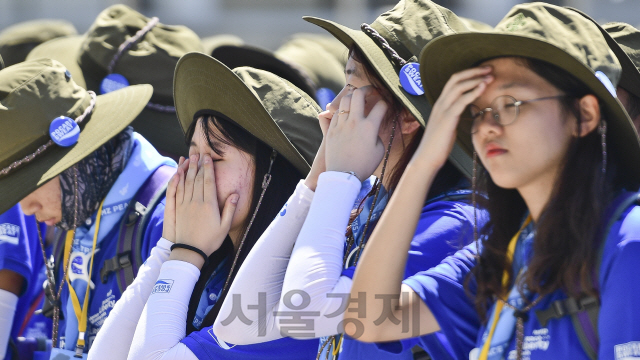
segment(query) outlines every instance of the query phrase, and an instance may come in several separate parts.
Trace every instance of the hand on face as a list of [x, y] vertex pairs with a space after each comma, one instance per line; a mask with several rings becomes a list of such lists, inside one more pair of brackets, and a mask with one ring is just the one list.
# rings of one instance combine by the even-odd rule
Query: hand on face
[[[194, 246], [209, 255], [219, 248], [229, 232], [238, 200], [240, 195], [232, 194], [227, 198], [222, 212], [219, 210], [213, 162], [209, 155], [203, 155], [201, 167], [198, 168], [198, 155], [193, 155], [178, 168], [176, 176], [171, 181], [167, 193], [168, 198], [173, 194], [175, 210], [175, 242]], [[188, 170], [183, 169], [188, 165]], [[166, 206], [169, 207], [169, 199]]]
[[[355, 172], [358, 178], [362, 181], [372, 175], [384, 157], [385, 146], [378, 136], [381, 123], [386, 113], [388, 106], [379, 96], [372, 86], [365, 86], [355, 90], [350, 94], [344, 95], [340, 101], [339, 109], [333, 115], [325, 138], [326, 146], [325, 152], [326, 160], [326, 170], [333, 171]], [[375, 102], [368, 114], [365, 114], [367, 105]]]
[[414, 157], [421, 158], [420, 162], [428, 161], [436, 169], [440, 169], [446, 161], [453, 147], [456, 138], [457, 128], [461, 115], [468, 105], [481, 95], [493, 79], [491, 67], [479, 67], [462, 71], [451, 76], [433, 107], [423, 137]]
[[[166, 195], [163, 225], [163, 238], [175, 243], [175, 222], [176, 216], [175, 212], [176, 210], [175, 203], [176, 205], [175, 196], [178, 183], [180, 178], [177, 170], [176, 172], [169, 181], [167, 188]], [[177, 168], [182, 169], [183, 173], [187, 172], [189, 164], [189, 160], [181, 156]]]

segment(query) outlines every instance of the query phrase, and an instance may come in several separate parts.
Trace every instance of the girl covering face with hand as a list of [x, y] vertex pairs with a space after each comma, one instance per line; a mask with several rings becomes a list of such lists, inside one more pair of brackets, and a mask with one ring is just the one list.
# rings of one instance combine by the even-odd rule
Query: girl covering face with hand
[[[97, 341], [108, 341], [125, 347], [129, 358], [195, 359], [246, 358], [284, 359], [314, 356], [316, 348], [316, 342], [286, 339], [250, 346], [234, 347], [218, 340], [211, 327], [240, 266], [254, 243], [280, 211], [288, 196], [309, 168], [308, 162], [313, 158], [322, 138], [317, 119], [319, 109], [310, 97], [280, 78], [268, 72], [251, 68], [238, 68], [232, 71], [216, 60], [204, 54], [190, 53], [178, 62], [174, 85], [178, 115], [190, 145], [190, 158], [180, 160], [178, 172], [169, 183], [163, 236], [123, 300], [117, 304]], [[95, 354], [96, 358], [106, 358], [109, 354]]]
[[[303, 188], [293, 194], [284, 210], [271, 227], [282, 226], [291, 236], [268, 230], [259, 240], [241, 269], [229, 293], [242, 299], [242, 310], [251, 322], [228, 319], [237, 309], [238, 302], [225, 301], [213, 329], [219, 338], [234, 344], [247, 344], [267, 341], [285, 336], [300, 338], [321, 337], [317, 354], [323, 358], [339, 354], [340, 358], [413, 358], [412, 349], [420, 340], [416, 338], [402, 343], [368, 345], [341, 335], [348, 326], [359, 328], [357, 323], [349, 325], [344, 320], [352, 276], [359, 257], [392, 192], [423, 135], [422, 123], [430, 108], [423, 96], [413, 95], [401, 87], [399, 75], [409, 56], [400, 50], [415, 49], [415, 55], [426, 42], [439, 34], [467, 30], [457, 16], [446, 9], [428, 1], [401, 1], [396, 7], [381, 16], [370, 26], [365, 24], [361, 30], [353, 30], [325, 20], [310, 18], [306, 19], [325, 28], [349, 47], [349, 58], [345, 68], [345, 87], [319, 116], [325, 137]], [[404, 276], [413, 275], [425, 266], [435, 266], [446, 256], [472, 241], [473, 209], [469, 204], [470, 192], [462, 190], [468, 183], [456, 165], [472, 162], [465, 154], [462, 160], [454, 155], [439, 173], [431, 192], [420, 196], [422, 206], [420, 226], [411, 230], [414, 238]], [[446, 337], [425, 337], [422, 344], [432, 356], [449, 358]], [[261, 293], [266, 304], [264, 316], [248, 307], [261, 301]], [[395, 28], [393, 35], [380, 32], [385, 28]], [[427, 34], [419, 39], [410, 35], [415, 32]], [[466, 172], [471, 173], [471, 168], [459, 167]]]
[[[378, 323], [367, 314], [361, 339], [368, 341], [388, 341], [403, 338], [402, 326], [410, 326], [425, 335], [439, 330], [448, 335], [457, 358], [484, 359], [516, 359], [581, 358], [620, 359], [632, 353], [640, 338], [636, 323], [640, 285], [632, 270], [640, 250], [640, 209], [623, 203], [636, 196], [626, 191], [637, 189], [640, 177], [635, 165], [640, 158], [640, 145], [632, 124], [614, 93], [621, 69], [595, 24], [570, 10], [542, 3], [516, 5], [491, 33], [454, 35], [437, 40], [425, 48], [420, 61], [430, 79], [425, 92], [430, 101], [436, 100], [423, 140], [404, 174], [384, 216], [376, 228], [357, 271], [351, 293], [367, 292], [366, 309], [373, 314], [380, 309], [375, 294], [401, 295], [399, 308], [392, 313], [398, 318], [403, 312], [407, 317], [396, 324], [390, 322]], [[478, 197], [490, 214], [490, 222], [478, 228], [478, 242], [456, 253], [436, 267], [400, 281], [412, 230], [418, 220], [420, 205], [415, 196], [426, 193], [458, 135], [459, 143], [477, 154], [477, 189], [486, 193], [486, 198]], [[392, 244], [386, 240], [392, 235], [396, 238]]]

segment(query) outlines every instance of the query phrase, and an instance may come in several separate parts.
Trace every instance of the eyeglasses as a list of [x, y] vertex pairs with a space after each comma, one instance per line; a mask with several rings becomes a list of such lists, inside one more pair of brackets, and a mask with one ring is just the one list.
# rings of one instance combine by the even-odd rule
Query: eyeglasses
[[517, 100], [513, 97], [508, 95], [497, 96], [491, 103], [489, 108], [481, 109], [474, 105], [469, 105], [462, 115], [462, 119], [471, 122], [471, 133], [473, 134], [477, 133], [479, 126], [483, 120], [486, 113], [491, 113], [491, 119], [497, 124], [501, 126], [509, 125], [515, 122], [519, 114], [520, 106], [524, 104], [538, 101], [563, 98], [569, 95], [559, 95], [527, 100]]

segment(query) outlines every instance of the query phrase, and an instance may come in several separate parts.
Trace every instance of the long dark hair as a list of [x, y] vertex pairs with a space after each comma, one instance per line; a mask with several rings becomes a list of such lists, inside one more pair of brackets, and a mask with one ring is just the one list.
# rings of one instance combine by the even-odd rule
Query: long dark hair
[[[273, 149], [240, 127], [233, 121], [225, 116], [211, 111], [197, 113], [186, 135], [186, 139], [189, 144], [197, 126], [201, 126], [208, 146], [220, 156], [225, 155], [218, 143], [234, 147], [249, 154], [252, 162], [255, 167], [252, 198], [248, 217], [243, 225], [243, 233], [249, 224], [250, 218], [258, 203], [262, 190], [262, 183], [264, 176], [268, 171]], [[231, 276], [231, 282], [235, 277], [239, 268], [256, 242], [279, 212], [295, 189], [296, 185], [303, 176], [293, 165], [282, 156], [278, 155], [275, 159], [271, 171], [272, 179], [263, 199], [258, 212], [239, 255], [237, 264]], [[207, 282], [221, 262], [225, 259], [228, 272], [235, 255], [235, 249], [228, 235], [221, 247], [210, 256], [208, 266], [202, 269], [201, 274], [194, 288], [189, 304], [187, 318], [187, 333], [197, 330], [192, 324], [197, 307]], [[207, 315], [201, 327], [211, 326], [215, 320], [227, 294], [228, 288], [220, 296], [215, 305]]]
[[[594, 270], [598, 248], [602, 238], [603, 212], [618, 191], [622, 189], [621, 180], [618, 175], [617, 154], [608, 155], [606, 175], [602, 174], [602, 148], [598, 130], [583, 137], [575, 137], [571, 142], [549, 200], [535, 226], [536, 231], [532, 257], [525, 275], [517, 285], [521, 294], [525, 286], [530, 291], [542, 296], [560, 289], [575, 298], [588, 295], [597, 296], [598, 290], [595, 285]], [[502, 189], [494, 183], [487, 171], [481, 168], [478, 172], [478, 191], [486, 193], [486, 198], [480, 196], [478, 204], [488, 211], [490, 219], [480, 232], [483, 243], [478, 266], [473, 268], [472, 273], [477, 282], [477, 292], [474, 300], [476, 308], [482, 319], [486, 321], [486, 310], [496, 297], [503, 297], [516, 279], [506, 255], [508, 245], [511, 239], [517, 232], [528, 210], [524, 201], [516, 189]], [[561, 103], [567, 119], [571, 113], [577, 120], [576, 129], [580, 127], [579, 99], [590, 93], [588, 87], [572, 75], [555, 66], [539, 60], [524, 58], [515, 58], [518, 63], [530, 69], [567, 95]], [[510, 275], [508, 288], [503, 288], [502, 277], [505, 270]], [[470, 290], [469, 281], [465, 286]]]
[[[355, 61], [362, 65], [364, 73], [367, 79], [381, 96], [388, 106], [387, 112], [381, 126], [388, 126], [395, 121], [397, 130], [401, 125], [397, 123], [402, 116], [409, 117], [413, 117], [400, 100], [396, 98], [377, 76], [375, 71], [360, 49], [353, 45], [349, 50], [349, 56]], [[424, 127], [419, 127], [414, 136], [406, 145], [403, 141], [404, 150], [396, 166], [389, 171], [388, 175], [390, 180], [388, 191], [390, 196], [397, 186], [403, 173], [418, 147], [424, 133]], [[455, 188], [463, 178], [463, 174], [448, 160], [438, 173], [435, 178], [425, 201]], [[361, 204], [352, 212], [349, 223], [350, 223], [359, 215], [362, 210]], [[347, 229], [347, 236], [352, 235], [351, 224]], [[402, 140], [401, 135], [396, 137]], [[375, 189], [372, 189], [371, 196]]]

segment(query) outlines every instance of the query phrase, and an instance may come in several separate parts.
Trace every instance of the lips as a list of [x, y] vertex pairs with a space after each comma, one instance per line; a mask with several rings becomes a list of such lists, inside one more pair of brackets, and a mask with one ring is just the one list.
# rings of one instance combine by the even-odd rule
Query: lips
[[502, 148], [496, 144], [494, 143], [490, 143], [485, 146], [486, 151], [486, 154], [487, 158], [493, 157], [496, 156], [501, 155], [507, 152], [507, 150]]

